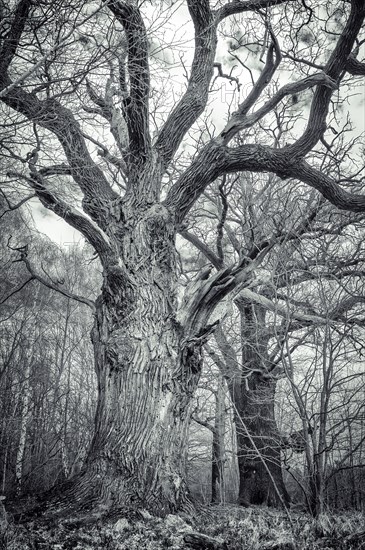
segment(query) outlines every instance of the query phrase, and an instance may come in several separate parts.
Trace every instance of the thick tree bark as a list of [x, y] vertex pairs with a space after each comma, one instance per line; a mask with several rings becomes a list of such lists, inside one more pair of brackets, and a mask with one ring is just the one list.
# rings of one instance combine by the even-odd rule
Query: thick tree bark
[[229, 343], [220, 329], [216, 331], [215, 338], [224, 361], [212, 350], [208, 348], [209, 353], [226, 378], [234, 410], [234, 417], [236, 428], [238, 465], [239, 471], [239, 503], [244, 506], [252, 504], [267, 504], [273, 506], [282, 506], [290, 501], [283, 479], [281, 467], [281, 453], [282, 441], [276, 425], [274, 409], [276, 381], [269, 374], [267, 348], [267, 335], [260, 334], [260, 328], [265, 327], [265, 309], [239, 296], [235, 301], [241, 316], [242, 365], [238, 360], [234, 349]]
[[72, 480], [65, 497], [69, 502], [70, 492], [82, 508], [143, 507], [162, 514], [171, 512], [188, 505], [189, 501], [185, 478], [185, 462], [189, 416], [189, 403], [198, 381], [201, 365], [200, 346], [190, 348], [182, 342], [184, 334], [175, 314], [177, 308], [175, 295], [177, 275], [175, 260], [174, 231], [167, 210], [159, 205], [150, 207], [120, 240], [121, 260], [123, 264], [124, 279], [118, 270], [105, 272], [102, 292], [96, 303], [95, 323], [92, 331], [99, 395], [95, 423], [95, 433], [85, 465], [80, 475]]
[[[252, 504], [265, 504], [269, 506], [280, 506], [289, 502], [288, 494], [283, 480], [281, 466], [281, 455], [280, 442], [274, 415], [274, 403], [275, 385], [271, 379], [264, 380], [260, 375], [253, 374], [246, 386], [242, 384], [241, 389], [240, 407], [236, 410], [239, 417], [236, 422], [238, 449], [239, 483], [239, 503], [244, 506]], [[244, 426], [240, 423], [242, 418]], [[249, 437], [245, 429], [249, 431]]]
[[266, 504], [270, 506], [280, 506], [289, 502], [289, 497], [283, 479], [281, 467], [281, 455], [280, 438], [275, 419], [275, 412], [274, 408], [276, 381], [265, 373], [265, 360], [267, 363], [267, 342], [257, 331], [258, 326], [264, 326], [265, 311], [243, 300], [236, 301], [240, 311], [242, 327], [242, 365], [248, 376], [241, 378], [239, 386], [233, 387], [232, 394], [234, 398], [237, 436], [239, 476], [239, 503], [244, 506], [252, 504]]

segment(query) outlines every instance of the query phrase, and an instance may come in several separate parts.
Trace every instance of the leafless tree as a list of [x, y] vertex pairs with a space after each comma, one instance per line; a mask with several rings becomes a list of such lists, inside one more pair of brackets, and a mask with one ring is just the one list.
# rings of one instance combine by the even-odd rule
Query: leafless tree
[[[255, 259], [244, 256], [227, 267], [202, 271], [178, 302], [179, 265], [175, 237], [197, 200], [216, 179], [237, 172], [273, 173], [284, 181], [291, 177], [317, 190], [339, 208], [363, 213], [365, 206], [358, 169], [348, 171], [345, 180], [321, 170], [321, 163], [307, 157], [327, 135], [332, 108], [347, 94], [349, 79], [354, 82], [364, 74], [364, 65], [358, 59], [365, 8], [362, 0], [341, 3], [341, 9], [293, 0], [256, 0], [217, 2], [187, 0], [188, 17], [194, 28], [194, 50], [192, 62], [181, 61], [188, 75], [184, 91], [179, 84], [167, 103], [171, 107], [167, 116], [158, 107], [150, 113], [150, 98], [158, 87], [147, 27], [151, 18], [147, 3], [130, 1], [71, 2], [64, 6], [63, 2], [21, 0], [5, 9], [0, 56], [0, 100], [17, 136], [24, 135], [17, 147], [12, 142], [8, 186], [26, 185], [42, 204], [83, 234], [99, 258], [103, 276], [102, 289], [96, 301], [68, 292], [68, 296], [90, 306], [95, 320], [92, 335], [99, 392], [94, 435], [82, 472], [75, 476], [62, 496], [66, 505], [116, 507], [140, 506], [162, 513], [190, 506], [184, 473], [190, 402], [198, 383], [202, 362], [201, 348], [214, 327], [210, 317], [219, 302], [250, 278]], [[258, 29], [251, 55], [259, 59], [262, 69], [254, 78], [237, 107], [214, 135], [201, 138], [193, 159], [184, 158], [177, 169], [171, 170], [184, 142], [189, 146], [188, 131], [193, 133], [206, 106], [215, 72], [218, 32], [228, 23], [247, 30]], [[275, 136], [260, 143], [251, 140], [254, 125], [269, 125], [276, 107], [289, 98], [298, 98], [303, 92], [309, 96], [305, 127], [296, 128], [291, 142], [279, 147]], [[320, 35], [309, 62], [301, 56], [303, 32]], [[60, 290], [38, 270], [24, 248], [19, 255], [36, 280]], [[334, 35], [316, 16], [318, 8], [320, 17], [330, 22], [335, 14], [340, 23]], [[172, 17], [175, 7], [162, 5]], [[318, 148], [318, 155], [327, 155], [325, 146]], [[31, 144], [25, 153], [21, 141]], [[218, 79], [228, 73], [218, 69]], [[262, 255], [270, 244], [262, 244]], [[288, 68], [293, 78], [287, 81]]]

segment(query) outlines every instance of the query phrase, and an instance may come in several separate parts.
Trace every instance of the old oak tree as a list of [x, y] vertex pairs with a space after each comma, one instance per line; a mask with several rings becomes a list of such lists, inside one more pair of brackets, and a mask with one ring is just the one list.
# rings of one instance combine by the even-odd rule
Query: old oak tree
[[[217, 306], [230, 292], [249, 283], [254, 265], [271, 245], [268, 241], [231, 265], [203, 271], [182, 297], [179, 291], [179, 260], [176, 245], [176, 235], [184, 230], [184, 220], [206, 188], [217, 179], [236, 172], [273, 173], [283, 182], [293, 178], [313, 188], [339, 208], [359, 213], [365, 211], [365, 196], [324, 173], [309, 155], [327, 132], [327, 117], [344, 82], [365, 75], [365, 65], [358, 59], [361, 45], [358, 38], [365, 14], [364, 0], [340, 1], [339, 23], [321, 62], [297, 57], [298, 34], [314, 17], [314, 11], [323, 8], [305, 0], [259, 0], [159, 2], [73, 0], [69, 2], [20, 0], [2, 8], [0, 67], [0, 96], [3, 108], [22, 145], [13, 146], [7, 177], [12, 184], [26, 185], [45, 207], [52, 211], [84, 236], [99, 258], [103, 277], [101, 292], [96, 301], [63, 292], [89, 305], [95, 315], [92, 336], [98, 385], [98, 397], [94, 436], [82, 472], [71, 480], [64, 494], [65, 500], [89, 507], [141, 506], [163, 513], [190, 506], [185, 476], [186, 441], [190, 418], [189, 405], [197, 385], [202, 365], [202, 346], [219, 321], [210, 317]], [[206, 109], [215, 69], [219, 68], [219, 77], [231, 79], [216, 60], [219, 30], [228, 22], [238, 26], [254, 18], [261, 24], [262, 34], [260, 43], [261, 69], [220, 131], [201, 142], [193, 157], [179, 165], [176, 159], [184, 141], [190, 143], [188, 134]], [[158, 78], [169, 79], [167, 67], [161, 73], [151, 58], [150, 19], [154, 9], [164, 16], [162, 27], [177, 8], [183, 10], [182, 18], [194, 25], [194, 53], [188, 69], [180, 58], [187, 79], [184, 91], [181, 79], [176, 81], [176, 97], [166, 100], [168, 113], [158, 111], [155, 100]], [[245, 139], [246, 132], [272, 114], [281, 103], [309, 91], [310, 104], [305, 111], [306, 120], [292, 141], [284, 146]], [[34, 277], [51, 286], [57, 286], [35, 271], [24, 247], [19, 252]], [[291, 80], [281, 68], [284, 61], [299, 69]], [[301, 14], [302, 23], [294, 33], [289, 25], [296, 12]], [[293, 32], [291, 50], [285, 51], [284, 37]]]

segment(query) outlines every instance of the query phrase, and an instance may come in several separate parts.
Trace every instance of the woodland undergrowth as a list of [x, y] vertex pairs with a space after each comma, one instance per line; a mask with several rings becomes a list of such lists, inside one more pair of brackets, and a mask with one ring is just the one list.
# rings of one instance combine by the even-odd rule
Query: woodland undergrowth
[[228, 550], [365, 550], [365, 515], [355, 512], [332, 515], [327, 514], [315, 519], [303, 513], [291, 513], [291, 520], [282, 512], [262, 507], [242, 508], [228, 505], [211, 507], [199, 513], [194, 518], [175, 515], [169, 515], [163, 519], [154, 517], [142, 509], [132, 518], [122, 517], [108, 521], [90, 517], [52, 520], [35, 519], [26, 523], [15, 523], [10, 516], [8, 527], [1, 537], [0, 550], [160, 550], [164, 549], [179, 550], [185, 549]]

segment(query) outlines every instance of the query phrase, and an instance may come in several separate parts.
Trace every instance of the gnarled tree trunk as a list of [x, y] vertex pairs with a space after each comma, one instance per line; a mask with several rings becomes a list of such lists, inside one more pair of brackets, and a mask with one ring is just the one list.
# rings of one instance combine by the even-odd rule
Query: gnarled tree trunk
[[83, 472], [74, 481], [71, 489], [77, 498], [90, 507], [94, 500], [98, 505], [117, 506], [139, 505], [162, 513], [173, 511], [185, 504], [188, 499], [184, 473], [189, 419], [189, 403], [197, 384], [201, 366], [200, 346], [190, 348], [182, 342], [184, 336], [181, 325], [176, 318], [176, 292], [177, 271], [175, 261], [174, 232], [167, 210], [158, 204], [146, 211], [143, 217], [121, 239], [121, 259], [125, 276], [121, 277], [118, 270], [104, 273], [102, 292], [97, 301], [94, 327], [92, 333], [99, 393], [95, 424], [95, 433]]

